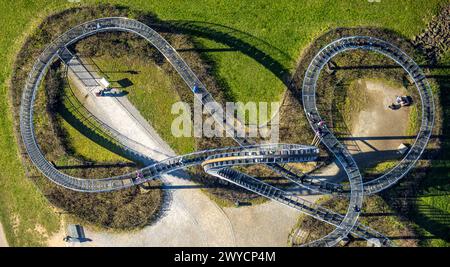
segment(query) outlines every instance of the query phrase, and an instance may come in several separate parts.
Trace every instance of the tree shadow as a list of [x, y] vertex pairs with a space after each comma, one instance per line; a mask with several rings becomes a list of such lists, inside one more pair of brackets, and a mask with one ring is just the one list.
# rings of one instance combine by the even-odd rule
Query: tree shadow
[[[93, 57], [89, 55], [79, 54], [74, 51], [71, 52], [76, 53], [79, 58], [81, 62], [86, 68], [87, 69], [93, 72], [95, 72], [101, 76], [102, 76], [109, 80], [110, 78], [109, 74], [124, 74], [137, 75], [141, 73], [141, 71], [131, 69], [117, 70], [105, 70], [101, 68]], [[127, 78], [122, 79], [117, 81], [112, 81], [117, 83], [119, 87], [121, 87], [125, 88], [133, 85], [133, 82]], [[75, 48], [70, 48], [73, 49]]]
[[[426, 171], [426, 178], [421, 180], [416, 195], [417, 198], [423, 197], [446, 196], [450, 201], [450, 185], [448, 175], [449, 171], [450, 153], [450, 133], [449, 129], [450, 125], [450, 97], [449, 93], [450, 87], [450, 75], [445, 74], [441, 75], [435, 75], [434, 78], [440, 89], [439, 101], [442, 108], [442, 134], [440, 139], [440, 148], [437, 152], [432, 154], [433, 158], [430, 168]], [[412, 217], [419, 226], [432, 234], [450, 243], [450, 213], [436, 208], [417, 200], [412, 202], [413, 209], [411, 218]]]

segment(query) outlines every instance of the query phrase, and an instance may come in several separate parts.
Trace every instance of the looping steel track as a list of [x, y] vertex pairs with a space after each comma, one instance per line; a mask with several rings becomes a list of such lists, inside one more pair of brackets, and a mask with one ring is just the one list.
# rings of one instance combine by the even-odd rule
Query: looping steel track
[[[292, 162], [306, 162], [316, 160], [319, 151], [316, 147], [293, 144], [277, 144], [259, 145], [248, 139], [234, 137], [239, 146], [207, 150], [169, 158], [142, 168], [138, 177], [135, 172], [119, 176], [97, 179], [78, 178], [62, 173], [46, 160], [36, 140], [33, 122], [34, 101], [41, 81], [51, 63], [58, 58], [64, 59], [68, 46], [86, 37], [100, 32], [113, 31], [122, 31], [134, 33], [144, 38], [157, 48], [173, 66], [191, 90], [196, 87], [195, 94], [203, 104], [214, 101], [213, 97], [172, 46], [156, 32], [148, 26], [135, 20], [124, 18], [103, 18], [84, 23], [69, 30], [52, 42], [41, 54], [36, 61], [29, 75], [23, 92], [20, 113], [20, 127], [22, 138], [29, 156], [36, 167], [52, 181], [68, 189], [85, 192], [101, 192], [117, 190], [138, 185], [178, 169], [201, 164], [206, 172], [251, 191], [299, 210], [317, 219], [336, 226], [335, 230], [324, 237], [309, 244], [311, 246], [334, 246], [350, 233], [370, 241], [376, 240], [383, 246], [393, 246], [390, 240], [381, 234], [357, 222], [364, 195], [378, 192], [392, 185], [407, 174], [422, 154], [429, 140], [433, 126], [434, 116], [434, 105], [431, 90], [422, 71], [412, 59], [395, 46], [379, 39], [363, 36], [345, 37], [330, 43], [317, 54], [309, 66], [304, 78], [302, 96], [304, 109], [313, 130], [317, 131], [320, 118], [316, 105], [316, 82], [322, 69], [329, 60], [339, 53], [354, 49], [363, 49], [378, 52], [391, 58], [404, 68], [414, 81], [420, 94], [422, 111], [421, 128], [413, 145], [401, 162], [390, 171], [367, 183], [363, 183], [357, 164], [347, 150], [326, 126], [322, 129], [321, 141], [334, 156], [349, 178], [349, 184], [346, 188], [339, 184], [318, 183], [306, 176], [306, 182], [298, 182], [305, 179], [304, 174], [285, 164]], [[264, 164], [296, 184], [318, 192], [330, 194], [344, 194], [349, 195], [350, 203], [345, 216], [329, 210], [265, 183], [253, 177], [230, 168], [234, 165]], [[129, 157], [148, 157], [125, 145], [127, 138], [101, 122], [106, 133], [115, 139]], [[225, 120], [206, 105], [207, 111], [233, 136], [243, 126], [237, 122], [235, 126], [229, 123], [236, 120], [229, 119]]]

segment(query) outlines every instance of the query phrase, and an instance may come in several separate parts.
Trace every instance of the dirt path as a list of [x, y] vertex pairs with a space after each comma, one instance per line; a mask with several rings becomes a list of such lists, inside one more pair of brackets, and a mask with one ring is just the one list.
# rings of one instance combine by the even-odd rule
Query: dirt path
[[[152, 225], [137, 231], [126, 233], [116, 233], [96, 231], [88, 227], [85, 229], [86, 237], [93, 241], [81, 244], [70, 244], [76, 246], [286, 246], [287, 238], [298, 217], [298, 211], [277, 203], [271, 202], [258, 206], [222, 209], [197, 188], [195, 183], [182, 178], [187, 178], [186, 174], [178, 171], [176, 175], [163, 175], [162, 180], [169, 188], [172, 198], [169, 209], [162, 218]], [[84, 105], [96, 116], [120, 133], [141, 144], [137, 145], [131, 141], [127, 145], [155, 160], [161, 160], [175, 154], [170, 148], [157, 134], [149, 124], [130, 103], [126, 97], [97, 97], [74, 80], [82, 95]], [[51, 238], [50, 245], [61, 246], [67, 245], [60, 241], [64, 236], [64, 230]]]

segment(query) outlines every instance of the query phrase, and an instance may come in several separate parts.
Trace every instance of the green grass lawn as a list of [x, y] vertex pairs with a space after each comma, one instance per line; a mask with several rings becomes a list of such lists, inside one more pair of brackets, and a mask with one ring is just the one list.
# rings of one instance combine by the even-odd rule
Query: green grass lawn
[[386, 160], [386, 161], [378, 163], [373, 166], [369, 167], [364, 170], [364, 176], [367, 175], [379, 175], [386, 172], [394, 167], [398, 164], [398, 161], [396, 160]]
[[[252, 2], [236, 0], [230, 1], [160, 1], [116, 0], [111, 2], [153, 12], [162, 20], [188, 20], [202, 23], [214, 23], [234, 29], [222, 29], [237, 39], [254, 47], [259, 51], [242, 49], [242, 45], [223, 44], [223, 40], [206, 40], [199, 37], [198, 41], [211, 50], [206, 53], [217, 62], [218, 73], [236, 100], [247, 101], [278, 100], [285, 88], [280, 79], [282, 70], [292, 71], [304, 48], [316, 37], [333, 27], [373, 26], [390, 28], [407, 37], [411, 37], [420, 32], [441, 4], [449, 2], [447, 0], [407, 1], [382, 1], [378, 3], [351, 0], [345, 1], [318, 0], [302, 1], [258, 1]], [[8, 81], [11, 76], [16, 55], [27, 36], [34, 31], [43, 18], [54, 12], [81, 5], [67, 1], [40, 0], [36, 1], [3, 1], [0, 22], [1, 35], [0, 50], [0, 94], [0, 112], [6, 116], [0, 116], [0, 146], [2, 171], [0, 175], [0, 216], [10, 245], [36, 245], [36, 225], [41, 225], [49, 231], [58, 227], [57, 217], [31, 181], [27, 180], [19, 158], [17, 145], [14, 135], [8, 89]], [[83, 0], [81, 4], [97, 3], [102, 1]], [[216, 48], [231, 48], [217, 52]], [[203, 24], [206, 29], [211, 28], [207, 24]], [[20, 226], [15, 227], [18, 221]]]

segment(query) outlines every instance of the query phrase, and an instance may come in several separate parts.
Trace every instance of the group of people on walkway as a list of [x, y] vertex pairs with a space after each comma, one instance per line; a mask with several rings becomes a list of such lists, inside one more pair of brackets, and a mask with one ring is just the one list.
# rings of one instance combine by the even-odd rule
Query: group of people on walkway
[[95, 95], [98, 97], [109, 96], [118, 96], [124, 93], [123, 92], [123, 91], [119, 89], [110, 87], [108, 87], [95, 91]]
[[323, 120], [315, 118], [312, 113], [308, 112], [307, 114], [310, 119], [311, 122], [317, 126], [316, 133], [314, 137], [311, 145], [316, 146], [320, 143], [320, 141], [325, 134], [326, 134], [326, 129], [325, 131], [326, 125], [326, 124]]
[[95, 92], [95, 94], [97, 97], [104, 96], [105, 96], [106, 93], [112, 89], [110, 88], [105, 88], [101, 89]]
[[144, 178], [144, 177], [143, 173], [139, 170], [136, 171], [136, 175], [135, 182], [137, 183], [141, 182]]

